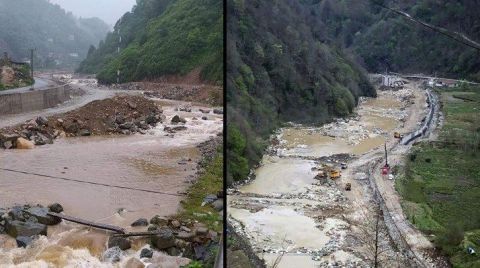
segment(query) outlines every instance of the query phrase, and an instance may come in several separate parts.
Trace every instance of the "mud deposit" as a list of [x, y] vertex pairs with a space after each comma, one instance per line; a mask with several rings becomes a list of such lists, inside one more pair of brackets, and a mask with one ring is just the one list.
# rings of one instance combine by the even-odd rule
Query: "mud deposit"
[[[39, 146], [31, 150], [0, 150], [0, 168], [11, 169], [25, 172], [105, 184], [134, 188], [139, 190], [121, 189], [6, 171], [0, 171], [0, 207], [8, 208], [18, 203], [49, 204], [55, 202], [61, 203], [65, 210], [65, 214], [101, 223], [117, 225], [131, 231], [145, 231], [146, 227], [130, 227], [131, 223], [140, 218], [150, 219], [155, 215], [173, 215], [179, 210], [184, 191], [195, 181], [196, 165], [201, 156], [197, 145], [221, 133], [223, 126], [223, 116], [212, 112], [206, 114], [198, 110], [207, 107], [191, 106], [184, 102], [154, 99], [157, 106], [163, 110], [166, 120], [144, 134], [65, 138], [56, 139], [54, 144]], [[131, 249], [124, 252], [119, 262], [112, 262], [105, 254], [108, 232], [92, 230], [73, 223], [62, 222], [59, 226], [49, 228], [48, 237], [42, 237], [27, 249], [17, 248], [15, 240], [5, 235], [0, 235], [0, 267], [94, 267], [144, 267], [134, 265], [133, 257], [139, 258], [141, 249], [150, 247], [145, 239], [134, 239]], [[141, 259], [144, 265], [161, 263], [160, 267], [178, 267], [185, 264], [189, 261], [180, 257], [173, 258], [156, 250], [152, 259]], [[176, 115], [185, 118], [186, 124], [172, 124], [171, 119]], [[167, 129], [180, 125], [187, 127], [173, 133]], [[161, 194], [138, 191], [143, 189], [165, 193]], [[180, 111], [179, 107], [189, 106], [191, 111]]]
[[[412, 105], [416, 101], [422, 102], [424, 93], [410, 86], [398, 91], [380, 91], [377, 99], [362, 98], [354, 116], [346, 119], [340, 119], [320, 127], [294, 125], [280, 130], [275, 136], [281, 142], [271, 148], [272, 155], [265, 155], [259, 167], [255, 172], [255, 178], [243, 185], [229, 191], [228, 200], [228, 216], [230, 224], [235, 228], [237, 232], [246, 238], [257, 255], [265, 260], [267, 267], [271, 267], [276, 259], [280, 259], [279, 267], [343, 267], [368, 267], [364, 249], [354, 235], [358, 230], [354, 223], [362, 220], [362, 209], [369, 206], [371, 196], [367, 184], [357, 180], [365, 179], [361, 172], [368, 162], [368, 155], [373, 152], [382, 148], [385, 142], [393, 140], [393, 132], [402, 130], [406, 125]], [[321, 170], [328, 171], [332, 169], [341, 171], [341, 177], [335, 180], [323, 179], [317, 175]], [[352, 183], [352, 191], [345, 192], [345, 182]], [[341, 169], [341, 162], [346, 162], [348, 169]], [[346, 154], [343, 158], [338, 154]]]

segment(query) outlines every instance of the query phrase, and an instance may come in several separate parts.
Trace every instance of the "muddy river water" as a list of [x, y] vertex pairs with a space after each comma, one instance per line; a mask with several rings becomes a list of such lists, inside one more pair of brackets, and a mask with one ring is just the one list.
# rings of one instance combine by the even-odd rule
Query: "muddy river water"
[[406, 108], [409, 104], [405, 97], [413, 94], [408, 88], [399, 92], [379, 92], [378, 99], [363, 98], [360, 102], [354, 117], [344, 120], [340, 120], [320, 127], [295, 125], [281, 129], [277, 136], [281, 145], [275, 146], [277, 154], [264, 156], [260, 166], [255, 172], [255, 179], [237, 188], [235, 192], [228, 195], [228, 212], [229, 220], [237, 231], [249, 240], [254, 251], [271, 266], [277, 258], [285, 252], [278, 267], [317, 267], [331, 260], [342, 261], [354, 265], [361, 265], [361, 259], [352, 252], [344, 251], [345, 240], [349, 226], [337, 211], [349, 206], [342, 187], [327, 187], [316, 182], [314, 178], [317, 173], [314, 168], [321, 163], [307, 159], [331, 156], [337, 154], [348, 154], [357, 157], [382, 146], [388, 139], [392, 139], [393, 131], [402, 127], [403, 122], [408, 115]]
[[[37, 203], [45, 205], [55, 202], [61, 203], [65, 210], [65, 214], [102, 223], [115, 225], [130, 229], [130, 224], [139, 218], [149, 219], [155, 215], [171, 215], [177, 212], [183, 197], [178, 195], [184, 192], [190, 185], [196, 171], [196, 163], [200, 158], [200, 153], [196, 146], [223, 131], [223, 116], [211, 113], [207, 115], [208, 120], [200, 120], [205, 115], [199, 111], [200, 106], [193, 106], [191, 113], [176, 111], [177, 107], [186, 104], [178, 101], [155, 100], [162, 106], [167, 121], [143, 135], [73, 138], [56, 140], [54, 144], [23, 151], [19, 150], [0, 151], [0, 168], [5, 168], [57, 177], [133, 188], [138, 190], [122, 189], [4, 171], [0, 171], [0, 207], [10, 207], [16, 204]], [[58, 226], [49, 228], [49, 238], [42, 238], [29, 250], [16, 249], [15, 240], [0, 235], [0, 267], [6, 267], [21, 264], [26, 267], [113, 267], [112, 263], [102, 262], [100, 257], [105, 249], [107, 236], [105, 232], [89, 230], [77, 225], [63, 222]], [[187, 130], [178, 132], [172, 137], [162, 130], [167, 125], [175, 114], [187, 119]], [[178, 267], [178, 260], [156, 253], [153, 259], [170, 258], [165, 267]], [[146, 243], [140, 239], [130, 252], [134, 256]], [[114, 267], [126, 267], [126, 258]], [[143, 189], [165, 193], [161, 194], [138, 191]], [[195, 116], [199, 120], [192, 120]], [[171, 261], [172, 266], [167, 265]]]

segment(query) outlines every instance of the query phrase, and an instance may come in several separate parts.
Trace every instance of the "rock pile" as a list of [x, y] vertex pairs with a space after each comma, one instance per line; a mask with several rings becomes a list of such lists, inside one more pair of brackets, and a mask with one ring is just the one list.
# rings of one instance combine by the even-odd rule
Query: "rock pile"
[[16, 127], [4, 129], [0, 132], [0, 147], [7, 149], [18, 148], [29, 149], [36, 145], [40, 145], [51, 144], [56, 137], [75, 136], [82, 136], [116, 134], [121, 134], [128, 135], [136, 133], [145, 134], [147, 130], [164, 121], [165, 117], [162, 110], [152, 101], [139, 96], [117, 96], [113, 98], [96, 101], [90, 103], [83, 107], [65, 114], [53, 116], [48, 118], [44, 117], [39, 117]]
[[48, 212], [61, 212], [63, 209], [60, 204], [53, 204], [48, 207], [44, 207], [40, 205], [31, 206], [29, 205], [17, 206], [7, 209], [0, 209], [0, 233], [5, 233], [17, 240], [17, 245], [20, 247], [26, 247], [37, 237], [42, 235], [47, 236], [47, 226], [55, 225], [61, 222], [60, 218], [48, 215]]
[[[203, 261], [216, 256], [212, 256], [210, 248], [219, 247], [219, 234], [212, 230], [210, 230], [203, 224], [191, 221], [183, 221], [179, 219], [163, 217], [158, 215], [147, 221], [144, 219], [140, 219], [131, 224], [134, 226], [143, 226], [148, 223], [145, 231], [151, 232], [150, 243], [153, 249], [145, 248], [140, 252], [140, 258], [152, 258], [155, 250], [163, 251], [171, 256], [181, 256], [196, 260]], [[111, 236], [108, 242], [108, 248], [103, 257], [108, 259], [113, 262], [117, 261], [121, 258], [115, 258], [116, 255], [120, 256], [122, 252], [131, 248], [132, 244], [129, 238], [116, 236]]]

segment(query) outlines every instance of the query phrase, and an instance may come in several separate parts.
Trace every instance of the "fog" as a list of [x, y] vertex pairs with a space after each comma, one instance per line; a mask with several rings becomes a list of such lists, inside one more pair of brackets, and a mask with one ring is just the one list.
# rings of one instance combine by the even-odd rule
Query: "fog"
[[75, 15], [81, 17], [97, 17], [103, 20], [108, 24], [113, 26], [116, 22], [125, 12], [130, 11], [135, 4], [137, 0], [49, 0], [53, 3], [58, 4], [67, 11], [71, 11]]

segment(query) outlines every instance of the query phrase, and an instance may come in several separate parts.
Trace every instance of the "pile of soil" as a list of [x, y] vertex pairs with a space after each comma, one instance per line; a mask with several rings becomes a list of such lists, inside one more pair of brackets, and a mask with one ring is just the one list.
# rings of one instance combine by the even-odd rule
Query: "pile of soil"
[[17, 147], [18, 139], [22, 138], [36, 145], [42, 145], [52, 143], [55, 138], [65, 136], [81, 136], [100, 135], [121, 134], [128, 135], [136, 133], [145, 134], [147, 130], [155, 126], [165, 120], [163, 112], [153, 101], [141, 96], [133, 96], [125, 95], [123, 96], [118, 96], [108, 99], [94, 101], [78, 109], [59, 115], [52, 116], [48, 118], [40, 117], [17, 126], [7, 128], [0, 130], [0, 147], [8, 149]]

